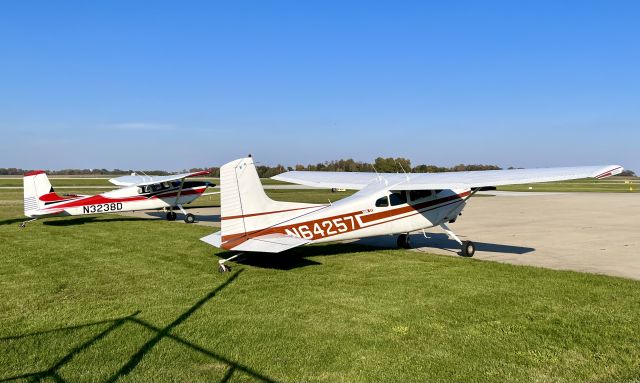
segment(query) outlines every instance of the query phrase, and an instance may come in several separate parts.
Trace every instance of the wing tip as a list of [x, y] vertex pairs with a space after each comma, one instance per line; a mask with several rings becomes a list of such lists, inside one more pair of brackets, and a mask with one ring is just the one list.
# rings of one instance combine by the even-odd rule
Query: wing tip
[[603, 179], [608, 177], [617, 175], [623, 172], [624, 168], [620, 165], [609, 165], [604, 168], [604, 170], [600, 170], [597, 174], [593, 175], [592, 178], [599, 179]]

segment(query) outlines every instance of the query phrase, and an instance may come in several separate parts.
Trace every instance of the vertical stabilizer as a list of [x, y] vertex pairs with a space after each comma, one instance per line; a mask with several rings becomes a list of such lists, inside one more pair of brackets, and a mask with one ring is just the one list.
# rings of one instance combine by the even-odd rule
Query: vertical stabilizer
[[229, 162], [220, 168], [221, 208], [221, 244], [229, 240], [248, 236], [270, 227], [323, 207], [323, 205], [274, 201], [267, 196], [261, 183], [252, 158], [248, 157]]
[[45, 202], [40, 199], [41, 196], [54, 192], [52, 185], [51, 185], [45, 172], [41, 170], [37, 170], [25, 174], [23, 178], [24, 204], [24, 211], [25, 215], [30, 216], [30, 212], [39, 210], [45, 207]]

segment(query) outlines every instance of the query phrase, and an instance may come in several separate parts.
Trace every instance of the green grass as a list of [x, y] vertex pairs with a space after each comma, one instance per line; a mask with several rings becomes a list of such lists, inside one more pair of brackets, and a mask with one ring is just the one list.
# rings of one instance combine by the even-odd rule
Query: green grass
[[634, 192], [636, 193], [640, 191], [640, 178], [634, 177], [613, 177], [600, 180], [586, 179], [567, 181], [543, 183], [501, 186], [497, 189], [503, 191], [522, 191], [545, 192]]
[[[18, 229], [22, 207], [19, 198], [0, 211], [0, 380], [28, 376], [15, 381], [121, 382], [194, 381], [456, 381], [537, 382], [636, 381], [640, 380], [640, 282], [625, 279], [516, 266], [400, 250], [383, 250], [353, 245], [310, 246], [279, 255], [255, 255], [234, 266], [230, 275], [216, 272], [218, 256], [230, 256], [197, 240], [213, 229], [161, 220], [144, 220], [113, 215], [36, 221], [25, 229]], [[301, 199], [321, 198], [325, 196], [305, 194]], [[2, 200], [11, 201], [11, 196], [1, 192]], [[279, 197], [294, 191], [278, 191]]]

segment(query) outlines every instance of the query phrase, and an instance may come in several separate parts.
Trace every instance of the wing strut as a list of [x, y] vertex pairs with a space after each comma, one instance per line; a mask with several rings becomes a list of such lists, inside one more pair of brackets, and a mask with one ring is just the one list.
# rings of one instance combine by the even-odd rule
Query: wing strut
[[[183, 208], [178, 202], [182, 192], [185, 181], [185, 178], [182, 178], [181, 181], [180, 186], [178, 190], [174, 204], [174, 206], [177, 206], [181, 211], [182, 213], [186, 215], [187, 214]], [[170, 206], [170, 211], [173, 212], [173, 205], [171, 208]]]

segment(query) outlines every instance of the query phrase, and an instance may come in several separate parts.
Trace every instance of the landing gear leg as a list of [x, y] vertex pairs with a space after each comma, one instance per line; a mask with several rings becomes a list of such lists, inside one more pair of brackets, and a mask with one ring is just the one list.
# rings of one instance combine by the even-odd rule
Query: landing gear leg
[[225, 265], [224, 263], [233, 259], [235, 259], [244, 253], [238, 253], [229, 258], [225, 259], [222, 259], [218, 261], [219, 263], [219, 267], [218, 271], [221, 273], [229, 272], [231, 271], [231, 267]]
[[443, 230], [447, 233], [447, 235], [461, 245], [461, 255], [465, 257], [472, 257], [475, 253], [475, 244], [471, 241], [461, 241], [453, 231], [449, 229], [449, 227], [445, 223], [439, 224]]
[[18, 226], [21, 228], [25, 228], [27, 223], [31, 222], [36, 220], [38, 218], [33, 218], [35, 219], [31, 219], [23, 222]]
[[178, 204], [177, 206], [185, 216], [184, 220], [186, 224], [187, 223], [194, 223], [195, 221], [195, 216], [192, 214], [185, 211], [181, 204]]
[[399, 248], [408, 249], [412, 248], [411, 247], [409, 234], [408, 233], [406, 234], [401, 234], [399, 235], [397, 240], [397, 244]]

